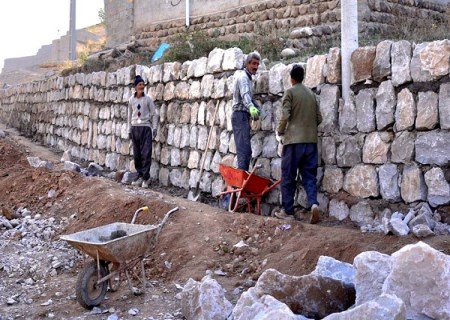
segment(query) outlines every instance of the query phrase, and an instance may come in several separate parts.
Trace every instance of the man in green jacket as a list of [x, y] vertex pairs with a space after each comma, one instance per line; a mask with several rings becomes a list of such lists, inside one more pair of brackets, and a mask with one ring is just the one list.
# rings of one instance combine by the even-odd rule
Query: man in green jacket
[[306, 192], [311, 213], [310, 223], [318, 223], [320, 215], [320, 210], [318, 206], [317, 195], [317, 182], [318, 152], [317, 142], [318, 140], [318, 132], [317, 127], [321, 120], [321, 118], [314, 93], [308, 88], [302, 84], [304, 77], [304, 70], [302, 66], [298, 65], [294, 65], [290, 73], [292, 87], [287, 90], [283, 97], [280, 118], [278, 122], [276, 135], [279, 142], [283, 144], [281, 171], [282, 177], [281, 185], [282, 201], [282, 209], [274, 215], [282, 219], [294, 219], [294, 199], [296, 187], [297, 170], [301, 173], [302, 182]]

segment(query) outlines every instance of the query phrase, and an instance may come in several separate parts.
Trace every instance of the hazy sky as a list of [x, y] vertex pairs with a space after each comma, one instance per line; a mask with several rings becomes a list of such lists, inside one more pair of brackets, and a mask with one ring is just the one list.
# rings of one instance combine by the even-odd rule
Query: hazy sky
[[[46, 45], [51, 44], [53, 40], [65, 35], [69, 31], [70, 13], [70, 0], [16, 0], [12, 1], [0, 0], [0, 72], [4, 64], [4, 59], [11, 58], [35, 55], [42, 45]], [[104, 7], [104, 0], [76, 0], [77, 9], [76, 14], [76, 28], [78, 29], [99, 23], [98, 10]]]

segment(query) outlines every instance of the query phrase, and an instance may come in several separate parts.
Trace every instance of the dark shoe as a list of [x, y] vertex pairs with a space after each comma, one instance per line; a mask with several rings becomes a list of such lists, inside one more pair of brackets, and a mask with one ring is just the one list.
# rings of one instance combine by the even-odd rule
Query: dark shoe
[[318, 205], [317, 204], [313, 204], [315, 205], [312, 205], [311, 210], [310, 224], [317, 224], [319, 222], [320, 218], [320, 209]]
[[280, 218], [278, 219], [288, 220], [292, 220], [294, 219], [294, 215], [287, 214], [284, 209], [279, 210], [281, 211], [277, 211], [274, 213], [275, 217]]

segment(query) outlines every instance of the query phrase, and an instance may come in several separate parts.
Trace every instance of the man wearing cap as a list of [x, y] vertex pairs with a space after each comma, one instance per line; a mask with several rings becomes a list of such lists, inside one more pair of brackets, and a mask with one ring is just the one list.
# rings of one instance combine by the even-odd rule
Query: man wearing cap
[[283, 97], [280, 115], [277, 126], [276, 135], [278, 141], [283, 144], [281, 171], [281, 178], [282, 208], [280, 212], [275, 212], [275, 216], [282, 219], [294, 219], [294, 198], [296, 187], [297, 170], [300, 173], [307, 196], [311, 215], [310, 223], [315, 223], [319, 222], [320, 212], [317, 199], [317, 182], [318, 152], [317, 144], [318, 140], [318, 123], [322, 121], [314, 93], [308, 88], [302, 84], [304, 77], [304, 70], [302, 66], [295, 64], [290, 72], [292, 87], [287, 89]]
[[255, 75], [259, 66], [261, 58], [257, 52], [252, 52], [247, 55], [245, 62], [244, 69], [236, 71], [234, 75], [235, 80], [233, 94], [233, 101], [232, 126], [236, 148], [238, 168], [248, 171], [250, 166], [251, 157], [252, 153], [250, 141], [250, 119], [257, 120], [260, 113], [259, 109], [252, 100], [253, 96], [253, 92], [252, 75]]
[[132, 141], [133, 147], [133, 153], [134, 165], [138, 175], [135, 181], [132, 182], [132, 185], [148, 188], [150, 181], [150, 169], [152, 153], [152, 140], [156, 137], [157, 131], [157, 114], [155, 106], [152, 99], [144, 93], [145, 84], [143, 79], [141, 76], [137, 75], [134, 80], [135, 92], [129, 100], [127, 121], [129, 130], [129, 136]]

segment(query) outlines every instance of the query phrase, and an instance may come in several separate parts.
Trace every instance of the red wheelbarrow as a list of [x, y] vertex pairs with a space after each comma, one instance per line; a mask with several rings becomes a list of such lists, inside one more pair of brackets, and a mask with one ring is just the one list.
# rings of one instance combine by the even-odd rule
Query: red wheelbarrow
[[[230, 195], [227, 207], [229, 212], [235, 212], [244, 207], [247, 206], [247, 212], [252, 212], [252, 207], [251, 202], [256, 200], [256, 204], [254, 213], [261, 214], [260, 205], [262, 197], [269, 192], [279, 184], [282, 180], [273, 181], [267, 178], [259, 176], [254, 173], [258, 166], [254, 166], [250, 172], [221, 164], [219, 166], [219, 170], [226, 184], [226, 191], [217, 194], [223, 199], [225, 195]], [[241, 199], [246, 199], [245, 204], [240, 202]]]

